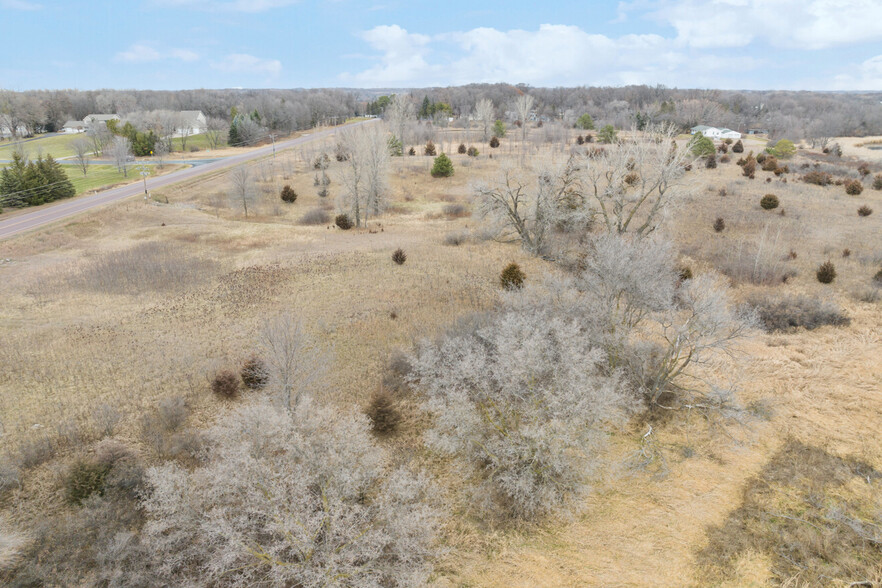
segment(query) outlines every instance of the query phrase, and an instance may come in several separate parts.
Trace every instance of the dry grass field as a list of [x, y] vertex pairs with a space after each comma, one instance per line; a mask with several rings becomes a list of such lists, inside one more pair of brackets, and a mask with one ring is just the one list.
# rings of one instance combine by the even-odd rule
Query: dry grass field
[[[330, 358], [322, 401], [362, 408], [380, 385], [390, 359], [470, 313], [493, 306], [499, 298], [498, 272], [516, 260], [532, 281], [561, 270], [513, 245], [481, 239], [480, 221], [471, 217], [471, 184], [494, 173], [501, 161], [519, 157], [508, 139], [495, 151], [482, 144], [477, 159], [456, 154], [457, 135], [435, 141], [455, 162], [453, 178], [431, 178], [429, 156], [392, 158], [391, 208], [364, 228], [343, 231], [328, 223], [309, 226], [299, 223], [305, 212], [321, 207], [333, 216], [339, 163], [330, 164], [331, 197], [317, 197], [311, 161], [333, 145], [313, 145], [249, 165], [263, 191], [249, 217], [229, 196], [228, 173], [158, 191], [150, 204], [135, 200], [0, 243], [0, 430], [5, 453], [32, 453], [34, 465], [16, 487], [0, 496], [0, 514], [25, 530], [36, 517], [70, 510], [58, 485], [61, 468], [100, 437], [108, 420], [118, 420], [113, 433], [151, 460], [159, 458], [140, 433], [140, 420], [163, 399], [183, 395], [191, 408], [190, 425], [199, 430], [230, 408], [210, 393], [209, 378], [223, 368], [237, 369], [252, 352], [263, 321], [284, 311], [299, 315]], [[846, 572], [873, 570], [882, 582], [882, 551], [869, 540], [850, 544], [849, 563], [814, 577], [799, 562], [837, 556], [847, 525], [835, 533], [824, 513], [844, 504], [868, 515], [882, 508], [882, 298], [872, 276], [882, 268], [882, 191], [872, 190], [872, 175], [860, 196], [848, 196], [842, 186], [815, 186], [798, 181], [813, 162], [801, 155], [788, 162], [792, 173], [779, 176], [758, 169], [755, 180], [744, 177], [733, 161], [689, 172], [689, 190], [666, 225], [684, 263], [696, 273], [726, 268], [736, 297], [807, 295], [837, 302], [852, 321], [844, 326], [755, 335], [714, 375], [737, 386], [748, 415], [741, 424], [717, 426], [696, 413], [653, 423], [652, 464], [633, 467], [648, 425], [636, 422], [615, 434], [606, 457], [607, 466], [584, 510], [570, 518], [531, 526], [499, 527], [478, 519], [457, 503], [444, 526], [446, 553], [435, 569], [438, 586], [695, 586], [844, 585]], [[400, 459], [414, 459], [431, 470], [450, 494], [459, 487], [454, 469], [423, 449], [414, 423], [385, 442]], [[840, 168], [835, 176], [859, 177], [847, 146], [844, 160], [819, 163]], [[827, 286], [814, 278], [818, 265], [830, 259], [836, 265], [837, 279]], [[758, 201], [769, 192], [781, 199], [777, 210], [762, 210]], [[298, 192], [296, 203], [286, 204], [277, 197], [284, 184]], [[565, 158], [564, 147], [530, 146], [530, 150]], [[407, 262], [398, 266], [389, 258], [397, 247], [407, 252]], [[470, 235], [459, 246], [444, 243], [450, 233]], [[798, 537], [805, 553], [781, 548]], [[761, 141], [746, 140], [745, 151], [762, 149]], [[863, 204], [876, 212], [863, 218], [855, 212]], [[717, 233], [712, 225], [719, 216], [727, 228]]]

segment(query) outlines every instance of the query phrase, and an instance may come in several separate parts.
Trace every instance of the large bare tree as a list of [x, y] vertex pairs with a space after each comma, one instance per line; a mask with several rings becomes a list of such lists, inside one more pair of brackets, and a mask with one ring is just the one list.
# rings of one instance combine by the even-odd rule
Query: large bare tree
[[228, 128], [227, 122], [222, 119], [217, 117], [208, 117], [206, 123], [204, 133], [208, 141], [209, 147], [211, 149], [217, 149], [222, 135]]
[[534, 98], [528, 94], [524, 93], [515, 99], [515, 111], [521, 124], [521, 138], [522, 148], [526, 137], [528, 121], [535, 102]]
[[87, 137], [78, 137], [71, 142], [71, 147], [74, 152], [74, 158], [77, 163], [77, 165], [82, 171], [85, 177], [87, 175], [93, 148], [92, 142]]
[[415, 119], [415, 110], [409, 95], [403, 94], [395, 94], [385, 112], [384, 116], [395, 138], [399, 140], [404, 147], [408, 142], [406, 135], [408, 124]]
[[110, 147], [110, 154], [112, 159], [117, 167], [118, 171], [120, 171], [127, 177], [130, 160], [132, 154], [131, 143], [128, 138], [120, 136], [116, 136], [113, 140]]
[[492, 101], [488, 99], [480, 99], [475, 106], [475, 119], [480, 122], [482, 133], [482, 141], [487, 142], [490, 137], [490, 129], [493, 123], [495, 113]]
[[362, 226], [370, 216], [376, 216], [384, 210], [388, 199], [388, 177], [390, 158], [386, 130], [381, 124], [373, 124], [344, 131], [341, 135], [341, 144], [346, 146], [348, 156], [341, 173], [341, 183], [345, 187], [338, 206], [350, 215], [357, 226]]
[[250, 168], [246, 165], [239, 165], [230, 172], [229, 177], [231, 188], [231, 195], [234, 201], [243, 207], [245, 218], [248, 218], [248, 207], [254, 204], [257, 194], [257, 187]]

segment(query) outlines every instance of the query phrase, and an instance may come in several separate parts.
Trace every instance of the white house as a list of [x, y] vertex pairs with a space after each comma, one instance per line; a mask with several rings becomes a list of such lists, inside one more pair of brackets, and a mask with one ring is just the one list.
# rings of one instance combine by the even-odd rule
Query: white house
[[[10, 129], [10, 125], [5, 123], [0, 123], [0, 137], [7, 138], [12, 136], [13, 134]], [[26, 137], [30, 135], [29, 131], [25, 125], [17, 125], [15, 136], [20, 137]]]
[[175, 136], [187, 136], [200, 134], [205, 131], [207, 121], [205, 115], [200, 111], [180, 111], [178, 121], [179, 126], [175, 129]]
[[741, 139], [741, 133], [727, 128], [720, 128], [703, 125], [699, 125], [691, 128], [691, 134], [695, 134], [700, 133], [704, 136], [713, 139]]
[[106, 124], [110, 120], [120, 120], [120, 116], [115, 114], [90, 114], [83, 118], [83, 122], [87, 129], [93, 124], [98, 123], [102, 123]]
[[86, 124], [82, 121], [71, 120], [64, 123], [61, 132], [67, 134], [71, 134], [82, 133], [86, 131]]

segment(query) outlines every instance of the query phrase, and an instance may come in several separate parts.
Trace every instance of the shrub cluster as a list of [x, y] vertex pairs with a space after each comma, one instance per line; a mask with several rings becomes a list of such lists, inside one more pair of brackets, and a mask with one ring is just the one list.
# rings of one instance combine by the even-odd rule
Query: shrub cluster
[[725, 228], [725, 222], [723, 218], [722, 217], [718, 217], [713, 224], [713, 229], [714, 227], [715, 232], [722, 232]]
[[859, 216], [864, 217], [871, 215], [873, 211], [871, 208], [866, 205], [861, 205], [863, 206], [859, 207], [857, 211]]
[[233, 398], [238, 393], [240, 384], [239, 376], [231, 370], [225, 369], [217, 373], [212, 380], [211, 385], [212, 392], [216, 395], [226, 398]]
[[467, 153], [467, 149], [465, 145], [466, 144], [460, 143], [457, 150], [458, 154], [465, 154]]
[[289, 185], [285, 185], [281, 191], [280, 197], [284, 202], [289, 203], [294, 203], [298, 196], [296, 192]]
[[820, 265], [816, 273], [817, 280], [822, 283], [828, 284], [833, 282], [837, 275], [834, 264], [830, 261], [827, 261]]
[[330, 221], [330, 217], [324, 209], [320, 208], [313, 208], [305, 213], [300, 220], [300, 224], [307, 225], [319, 225], [326, 224]]
[[878, 174], [874, 177], [872, 187], [876, 190], [882, 190], [882, 174]]
[[489, 145], [492, 148], [498, 148], [500, 144], [500, 143], [499, 139], [495, 136], [492, 136]]
[[523, 285], [526, 275], [517, 263], [512, 262], [504, 268], [500, 276], [500, 284], [504, 290], [511, 290], [520, 289]]
[[802, 176], [802, 181], [806, 183], [822, 186], [826, 186], [832, 183], [832, 177], [829, 173], [818, 171], [811, 171]]
[[760, 205], [764, 210], [771, 210], [777, 208], [779, 205], [779, 200], [777, 196], [773, 194], [767, 194], [761, 198]]
[[469, 147], [467, 151], [467, 155], [470, 157], [477, 157], [479, 154], [479, 150], [475, 147]]
[[343, 213], [336, 216], [335, 219], [335, 225], [339, 228], [343, 230], [348, 230], [353, 227], [353, 223], [347, 214]]
[[367, 408], [366, 413], [370, 419], [373, 430], [378, 433], [392, 433], [397, 429], [402, 419], [402, 415], [392, 394], [384, 389], [381, 389], [374, 393]]
[[863, 190], [863, 185], [860, 180], [854, 179], [856, 180], [850, 180], [845, 183], [845, 190], [848, 195], [860, 195]]
[[398, 265], [402, 265], [407, 261], [407, 256], [403, 249], [399, 248], [393, 252], [391, 257], [394, 262]]
[[424, 154], [427, 156], [436, 156], [437, 152], [435, 144], [430, 140], [428, 140], [424, 148]]
[[763, 296], [755, 296], [749, 300], [749, 304], [756, 310], [765, 331], [789, 331], [800, 327], [810, 330], [826, 325], [843, 326], [850, 324], [850, 320], [837, 305], [831, 302], [803, 295], [795, 296], [781, 296], [770, 294]]
[[243, 383], [248, 389], [256, 390], [264, 388], [268, 382], [269, 376], [265, 362], [259, 358], [254, 356], [245, 361], [240, 372], [240, 376]]

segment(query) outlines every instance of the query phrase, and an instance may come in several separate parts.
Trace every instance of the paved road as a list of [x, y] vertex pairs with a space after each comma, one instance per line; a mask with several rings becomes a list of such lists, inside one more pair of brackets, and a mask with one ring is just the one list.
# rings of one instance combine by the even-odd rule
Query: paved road
[[[138, 195], [143, 195], [143, 182], [137, 182], [128, 185], [65, 201], [37, 210], [5, 219], [0, 216], [0, 239], [23, 233], [92, 209]], [[231, 167], [245, 162], [272, 154], [274, 146], [270, 145], [240, 155], [236, 155], [148, 180], [148, 188], [153, 190], [179, 182], [193, 179], [201, 175]], [[336, 132], [337, 128], [316, 132], [293, 139], [277, 143], [275, 147], [277, 151], [301, 145], [330, 136]], [[354, 126], [371, 123], [374, 119], [355, 123], [349, 126]]]

